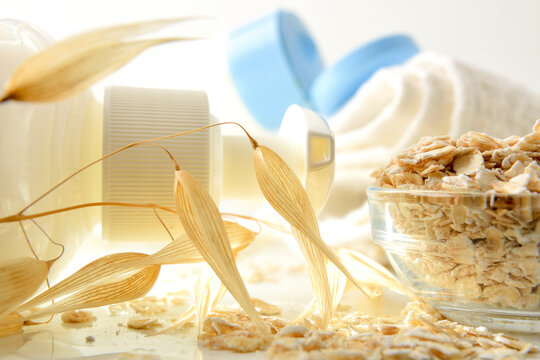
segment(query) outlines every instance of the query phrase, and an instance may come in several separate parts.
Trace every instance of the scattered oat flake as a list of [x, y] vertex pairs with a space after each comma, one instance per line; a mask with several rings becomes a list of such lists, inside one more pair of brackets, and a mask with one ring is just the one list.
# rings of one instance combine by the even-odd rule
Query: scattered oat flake
[[163, 325], [157, 319], [153, 318], [130, 318], [127, 324], [127, 327], [134, 329], [140, 330], [145, 329], [149, 329]]
[[186, 289], [181, 289], [183, 290], [174, 291], [170, 291], [165, 294], [168, 296], [176, 296], [187, 297], [191, 295], [190, 291]]
[[94, 336], [87, 336], [85, 339], [86, 342], [89, 343], [94, 343], [95, 341], [95, 340]]
[[153, 315], [163, 313], [167, 311], [166, 305], [159, 303], [155, 301], [149, 301], [142, 299], [129, 303], [128, 306], [138, 314], [145, 315]]
[[186, 299], [184, 298], [175, 296], [175, 297], [170, 298], [169, 301], [171, 305], [182, 305], [186, 303]]
[[82, 323], [91, 322], [95, 320], [96, 319], [92, 312], [85, 310], [71, 310], [73, 311], [69, 311], [62, 313], [61, 318], [61, 320], [65, 323]]
[[[417, 300], [409, 302], [404, 310], [404, 318], [392, 317], [376, 319], [362, 313], [336, 314], [327, 330], [318, 329], [316, 320], [306, 321], [304, 325], [285, 325], [283, 321], [275, 317], [263, 317], [263, 322], [274, 327], [272, 338], [266, 339], [260, 335], [242, 311], [228, 308], [217, 311], [205, 320], [203, 331], [198, 338], [199, 344], [214, 350], [231, 350], [237, 352], [250, 352], [266, 349], [266, 358], [274, 359], [412, 359], [518, 359], [527, 354], [538, 354], [538, 349], [531, 344], [500, 334], [492, 334], [487, 329], [467, 327], [446, 319], [426, 303]], [[394, 324], [382, 323], [381, 320], [390, 321]]]
[[269, 316], [273, 315], [277, 315], [281, 313], [281, 310], [279, 306], [268, 303], [260, 299], [254, 298], [251, 299], [257, 311], [262, 315]]
[[258, 268], [253, 268], [250, 275], [245, 279], [248, 283], [252, 283], [273, 282], [277, 282], [276, 278], [273, 277], [268, 274], [268, 272], [262, 269]]
[[118, 303], [120, 304], [116, 304], [110, 305], [108, 306], [108, 310], [111, 314], [115, 315], [124, 311], [127, 310], [127, 304], [125, 303]]
[[300, 264], [298, 265], [294, 265], [289, 267], [288, 270], [289, 273], [296, 274], [305, 273], [306, 271], [306, 267], [304, 264]]

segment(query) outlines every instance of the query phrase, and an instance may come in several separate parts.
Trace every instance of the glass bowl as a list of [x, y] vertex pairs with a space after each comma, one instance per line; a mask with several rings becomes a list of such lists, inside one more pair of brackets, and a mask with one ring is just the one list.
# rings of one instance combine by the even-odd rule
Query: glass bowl
[[368, 189], [372, 236], [375, 242], [384, 248], [394, 269], [400, 278], [413, 293], [436, 308], [448, 318], [469, 325], [486, 327], [499, 330], [540, 333], [540, 196], [536, 194], [519, 194], [515, 195], [473, 192], [453, 192], [389, 189], [372, 187]]

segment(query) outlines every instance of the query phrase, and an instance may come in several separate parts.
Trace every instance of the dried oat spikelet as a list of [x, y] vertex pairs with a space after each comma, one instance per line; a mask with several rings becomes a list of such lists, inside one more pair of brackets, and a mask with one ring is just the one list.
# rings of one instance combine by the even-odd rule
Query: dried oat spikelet
[[50, 263], [38, 260], [34, 258], [25, 257], [7, 261], [0, 265], [0, 321], [8, 315], [13, 309], [32, 295], [44, 281], [49, 271]]
[[205, 268], [198, 277], [195, 287], [194, 295], [195, 297], [195, 310], [197, 330], [198, 334], [200, 335], [203, 329], [203, 323], [211, 310], [216, 306], [226, 293], [226, 289], [214, 273], [209, 268]]
[[164, 333], [174, 329], [180, 328], [189, 322], [195, 320], [198, 334], [202, 333], [204, 321], [211, 310], [216, 307], [226, 293], [226, 289], [219, 279], [209, 267], [205, 267], [198, 276], [195, 286], [194, 293], [194, 302], [175, 323], [174, 325], [156, 333], [156, 335]]
[[326, 256], [311, 242], [309, 238], [300, 231], [293, 229], [293, 233], [299, 243], [302, 252], [308, 263], [308, 272], [320, 311], [321, 319], [321, 327], [326, 328], [331, 319], [334, 308], [332, 301], [334, 294], [331, 290], [335, 290], [334, 278], [330, 278], [327, 269], [328, 262]]
[[151, 21], [111, 27], [94, 31], [61, 41], [28, 59], [17, 68], [9, 80], [3, 95], [0, 101], [12, 100], [38, 102], [46, 102], [62, 100], [82, 91], [127, 63], [143, 51], [153, 46], [164, 43], [192, 39], [179, 37], [135, 40], [130, 41], [125, 39], [155, 31], [172, 24], [190, 19], [188, 18]]
[[[255, 169], [260, 188], [267, 200], [293, 227], [293, 233], [297, 239], [301, 250], [309, 265], [309, 275], [321, 315], [321, 326], [325, 329], [330, 321], [335, 308], [333, 302], [337, 288], [335, 282], [335, 277], [329, 277], [327, 270], [327, 256], [324, 252], [311, 238], [308, 231], [303, 231], [302, 226], [319, 235], [317, 218], [305, 191], [293, 172], [279, 156], [270, 149], [256, 144], [254, 152]], [[290, 202], [294, 203], [294, 208], [286, 205]], [[299, 227], [294, 223], [302, 223]], [[295, 219], [292, 223], [289, 219]]]
[[[307, 227], [319, 233], [317, 218], [305, 191], [293, 172], [277, 154], [268, 148], [261, 146], [246, 132], [254, 149], [254, 159], [257, 178], [260, 187], [265, 197], [275, 209], [279, 212], [278, 208], [283, 209], [286, 215], [281, 214], [288, 222], [288, 217], [293, 217], [297, 215], [296, 210], [303, 214], [301, 221], [305, 221]], [[335, 278], [328, 275], [327, 268], [327, 255], [310, 238], [309, 234], [289, 221], [293, 228], [293, 233], [297, 240], [301, 250], [309, 265], [309, 276], [320, 309], [321, 325], [324, 329], [329, 324], [334, 310], [333, 300], [336, 296], [337, 286], [334, 282]], [[283, 203], [278, 198], [283, 190], [284, 197], [292, 200], [298, 209], [292, 209], [275, 205]], [[274, 197], [274, 192], [279, 193]], [[300, 189], [296, 195], [296, 189]], [[275, 170], [275, 174], [271, 173]]]
[[[102, 283], [113, 279], [114, 276], [120, 276], [130, 271], [138, 270], [151, 265], [156, 265], [186, 263], [200, 262], [204, 261], [199, 252], [190, 240], [184, 234], [175, 241], [168, 244], [162, 249], [151, 255], [139, 253], [118, 253], [104, 256], [88, 264], [71, 275], [18, 307], [16, 311], [24, 311], [42, 304], [53, 299], [57, 299], [68, 294], [73, 294], [78, 291], [98, 283]], [[225, 222], [226, 229], [231, 237], [235, 253], [249, 245], [255, 237], [255, 233], [237, 223]]]
[[159, 275], [160, 269], [160, 265], [148, 266], [130, 275], [121, 276], [117, 281], [110, 280], [102, 282], [92, 286], [88, 286], [77, 292], [68, 296], [49, 306], [41, 310], [29, 313], [25, 318], [28, 319], [37, 318], [46, 315], [59, 313], [74, 310], [103, 306], [133, 300], [141, 297], [147, 294], [153, 287]]
[[285, 162], [272, 150], [264, 146], [259, 145], [252, 139], [252, 143], [254, 150], [254, 164], [256, 176], [261, 190], [264, 196], [270, 204], [291, 226], [304, 234], [354, 285], [364, 292], [363, 285], [360, 281], [353, 277], [335, 253], [324, 241], [321, 237], [317, 223], [316, 216], [308, 197], [298, 178]]
[[[14, 334], [21, 333], [24, 323], [23, 317], [18, 314], [12, 313], [4, 318], [0, 323], [0, 338]], [[4, 355], [1, 351], [5, 349], [0, 348], [0, 356]], [[4, 344], [0, 343], [3, 348]]]
[[[183, 233], [176, 240], [169, 243], [157, 252], [146, 257], [126, 264], [121, 264], [122, 267], [140, 267], [150, 265], [183, 264], [201, 262], [205, 261], [195, 245], [189, 238], [187, 234]], [[251, 244], [255, 238], [256, 234], [252, 231], [236, 223], [228, 221], [224, 221], [226, 231], [231, 242], [233, 254], [236, 254]]]
[[[333, 314], [339, 305], [346, 289], [347, 279], [332, 263], [327, 261], [327, 270], [330, 287], [331, 299], [331, 310]], [[316, 298], [307, 305], [303, 312], [294, 318], [291, 322], [293, 324], [298, 324], [318, 310], [321, 314], [324, 311], [319, 307], [319, 303]], [[321, 325], [324, 325], [323, 320], [321, 317]]]
[[67, 294], [71, 294], [91, 285], [97, 282], [106, 280], [115, 275], [119, 275], [127, 271], [123, 268], [117, 265], [127, 263], [146, 257], [146, 254], [138, 253], [117, 253], [102, 257], [86, 265], [65, 279], [59, 282], [50, 288], [18, 307], [17, 311], [24, 311], [42, 304], [53, 299], [57, 299]]
[[237, 269], [234, 257], [226, 230], [217, 207], [209, 194], [190, 173], [177, 167], [175, 174], [175, 197], [178, 214], [186, 232], [208, 264], [258, 328], [261, 334], [268, 334], [268, 330], [264, 325], [251, 301], [246, 287]]

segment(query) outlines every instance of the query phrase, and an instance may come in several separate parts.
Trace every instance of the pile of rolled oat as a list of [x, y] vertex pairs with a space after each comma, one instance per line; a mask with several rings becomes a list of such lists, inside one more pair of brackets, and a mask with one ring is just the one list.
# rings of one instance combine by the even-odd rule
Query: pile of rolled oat
[[412, 271], [432, 285], [449, 290], [445, 292], [456, 298], [446, 300], [470, 302], [494, 308], [508, 308], [534, 310], [540, 309], [540, 154], [540, 125], [538, 121], [532, 133], [522, 137], [514, 136], [504, 139], [495, 138], [482, 133], [470, 132], [455, 140], [447, 136], [427, 137], [397, 156], [383, 169], [375, 174], [378, 187], [406, 190], [387, 197], [388, 209], [396, 231], [416, 241], [402, 256]]
[[409, 303], [403, 312], [404, 318], [385, 317], [375, 318], [357, 312], [345, 314], [338, 313], [327, 330], [318, 328], [316, 319], [305, 319], [302, 324], [290, 325], [274, 316], [262, 317], [272, 334], [270, 338], [262, 337], [244, 314], [235, 309], [219, 309], [206, 319], [203, 332], [199, 337], [199, 344], [215, 350], [230, 350], [238, 352], [249, 352], [266, 349], [267, 358], [279, 360], [294, 359], [333, 359], [337, 360], [362, 359], [517, 359], [529, 354], [537, 354], [539, 350], [530, 344], [502, 334], [492, 334], [484, 328], [467, 327], [447, 320], [424, 303], [415, 301]]

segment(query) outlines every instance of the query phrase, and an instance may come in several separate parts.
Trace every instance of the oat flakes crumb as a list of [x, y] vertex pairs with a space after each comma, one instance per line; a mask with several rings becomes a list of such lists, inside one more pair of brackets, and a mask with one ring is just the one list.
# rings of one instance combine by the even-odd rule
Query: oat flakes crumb
[[85, 339], [86, 342], [89, 343], [94, 343], [95, 341], [95, 340], [94, 336], [87, 336]]
[[254, 298], [251, 299], [254, 305], [256, 310], [262, 315], [268, 316], [277, 315], [281, 313], [281, 310], [279, 306], [272, 304], [266, 302], [260, 299]]
[[152, 315], [164, 313], [167, 311], [166, 302], [164, 305], [163, 300], [158, 300], [155, 298], [149, 298], [144, 298], [129, 302], [128, 305], [136, 314], [143, 315]]
[[71, 310], [73, 311], [69, 311], [62, 313], [61, 318], [61, 320], [65, 323], [81, 323], [92, 322], [96, 319], [92, 312], [85, 310]]
[[163, 325], [157, 319], [153, 318], [130, 318], [127, 324], [127, 327], [134, 329], [141, 330], [149, 329]]

